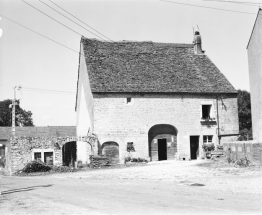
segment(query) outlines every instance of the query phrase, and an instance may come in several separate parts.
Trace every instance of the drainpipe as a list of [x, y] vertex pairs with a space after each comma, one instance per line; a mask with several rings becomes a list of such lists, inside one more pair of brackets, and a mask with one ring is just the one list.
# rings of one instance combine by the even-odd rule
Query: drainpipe
[[218, 104], [218, 96], [217, 94], [216, 99], [217, 113], [217, 122], [218, 136], [218, 142], [220, 146], [220, 138], [221, 140], [220, 133], [219, 120]]

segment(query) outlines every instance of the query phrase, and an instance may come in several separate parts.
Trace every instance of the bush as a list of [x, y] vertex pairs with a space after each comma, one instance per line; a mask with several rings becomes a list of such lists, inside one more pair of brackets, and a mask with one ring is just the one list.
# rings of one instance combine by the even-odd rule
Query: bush
[[76, 170], [77, 169], [73, 169], [67, 166], [52, 166], [51, 171], [52, 172], [58, 173], [69, 172], [75, 172]]
[[41, 172], [46, 172], [51, 170], [51, 167], [41, 161], [37, 161], [35, 160], [33, 161], [32, 161], [26, 164], [26, 165], [22, 170], [22, 172], [26, 173]]
[[205, 152], [212, 151], [215, 149], [214, 143], [204, 143], [206, 144], [202, 144], [204, 145], [202, 146]]
[[145, 159], [143, 158], [132, 158], [129, 156], [127, 157], [125, 157], [125, 163], [128, 162], [136, 162], [138, 163], [143, 162], [147, 162], [145, 163], [149, 162]]

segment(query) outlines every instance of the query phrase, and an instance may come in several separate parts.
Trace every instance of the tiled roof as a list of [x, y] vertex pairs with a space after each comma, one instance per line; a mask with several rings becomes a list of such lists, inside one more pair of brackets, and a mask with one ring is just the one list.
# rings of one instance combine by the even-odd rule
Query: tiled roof
[[194, 53], [193, 44], [180, 44], [124, 41], [120, 42], [104, 42], [93, 39], [89, 39], [82, 37], [81, 41], [84, 47], [84, 52], [89, 75], [92, 92], [176, 92], [199, 93], [235, 93], [237, 92], [231, 84], [206, 55], [198, 55]]
[[[61, 137], [72, 136], [76, 136], [76, 126], [48, 126], [46, 127], [16, 127], [16, 135], [14, 136], [21, 137]], [[0, 139], [10, 139], [8, 138], [12, 136], [12, 128], [10, 127], [0, 127]]]

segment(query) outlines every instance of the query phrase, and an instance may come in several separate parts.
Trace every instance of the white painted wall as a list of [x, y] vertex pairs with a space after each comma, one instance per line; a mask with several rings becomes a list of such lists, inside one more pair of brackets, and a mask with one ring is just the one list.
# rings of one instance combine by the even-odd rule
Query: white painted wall
[[249, 44], [247, 49], [248, 53], [249, 73], [250, 85], [251, 101], [252, 119], [253, 139], [256, 141], [262, 142], [262, 10], [260, 9], [259, 13], [256, 20], [252, 34], [250, 39]]
[[[91, 91], [87, 69], [87, 67], [84, 56], [83, 46], [84, 45], [80, 44], [80, 62], [79, 69], [78, 86], [76, 113], [76, 125], [77, 136], [86, 136], [90, 130], [91, 133], [93, 129], [93, 97]], [[77, 142], [77, 158], [78, 162], [80, 160], [85, 164], [86, 162], [89, 163], [89, 156], [87, 152], [90, 151], [90, 147], [86, 142], [78, 141]]]

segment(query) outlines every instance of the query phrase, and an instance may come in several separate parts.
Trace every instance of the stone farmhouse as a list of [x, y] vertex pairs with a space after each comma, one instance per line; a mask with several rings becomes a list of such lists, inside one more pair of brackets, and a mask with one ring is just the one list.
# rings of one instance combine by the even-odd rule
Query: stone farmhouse
[[[91, 132], [97, 135], [99, 142], [98, 152], [112, 158], [112, 161], [122, 163], [128, 154], [126, 146], [132, 146], [136, 150], [131, 156], [150, 159], [150, 161], [171, 160], [175, 159], [188, 160], [199, 158], [203, 156], [202, 144], [212, 142], [216, 145], [235, 138], [230, 135], [239, 133], [237, 97], [237, 92], [226, 78], [204, 52], [202, 46], [200, 32], [195, 32], [193, 44], [160, 43], [147, 41], [141, 42], [126, 41], [116, 42], [108, 42], [82, 37], [80, 44], [80, 51], [76, 102], [77, 122], [77, 136], [85, 136]], [[86, 151], [90, 151], [83, 142], [77, 141], [77, 150], [84, 153], [78, 153], [78, 160], [88, 163], [88, 157]]]

